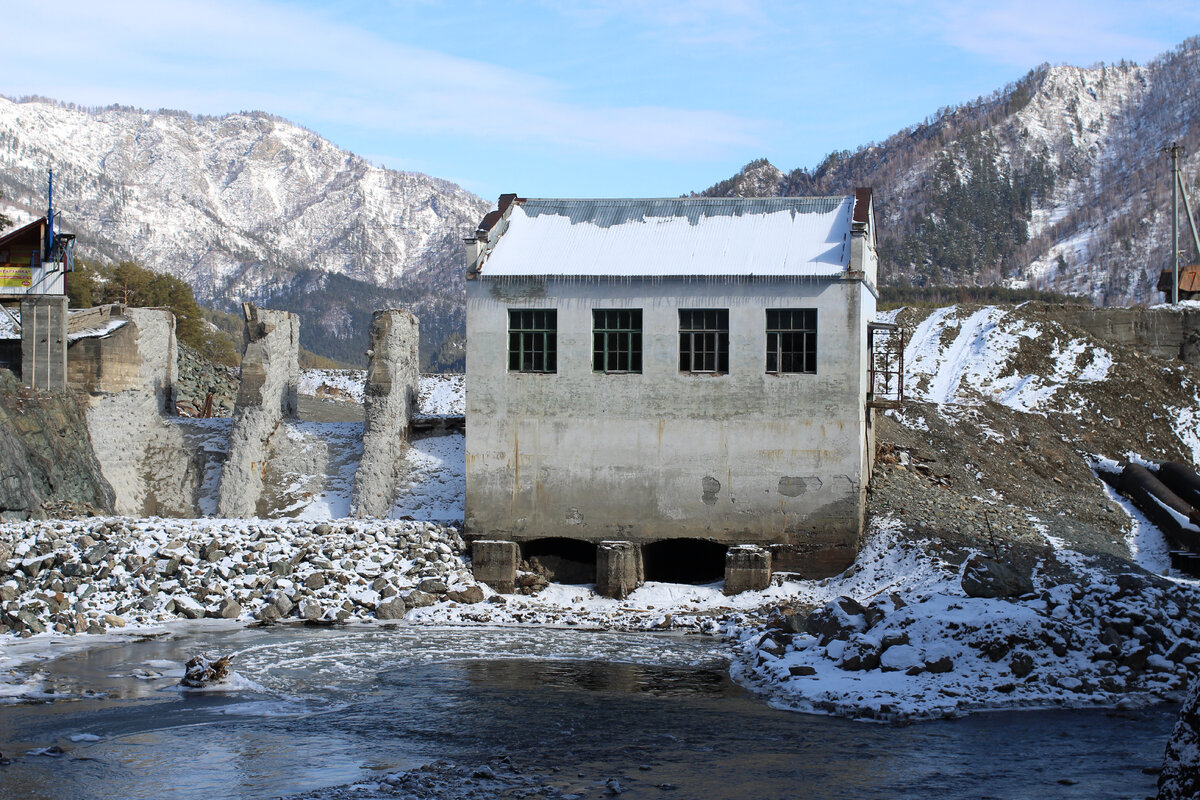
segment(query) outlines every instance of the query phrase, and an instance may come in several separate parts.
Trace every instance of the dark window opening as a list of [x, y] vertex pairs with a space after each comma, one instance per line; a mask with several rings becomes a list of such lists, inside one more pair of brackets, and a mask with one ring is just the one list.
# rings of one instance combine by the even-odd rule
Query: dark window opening
[[522, 559], [534, 570], [555, 582], [569, 584], [595, 583], [597, 547], [594, 543], [566, 538], [553, 537], [529, 541], [520, 545]]
[[593, 309], [593, 370], [599, 372], [627, 372], [642, 373], [642, 309]]
[[644, 545], [642, 549], [645, 580], [698, 585], [718, 582], [724, 579], [726, 546], [713, 542], [695, 539], [668, 539]]
[[766, 309], [766, 372], [771, 373], [816, 373], [817, 335], [815, 309]]
[[509, 344], [508, 349], [509, 371], [522, 372], [556, 373], [556, 350], [557, 316], [556, 309], [509, 309]]
[[728, 352], [729, 322], [728, 309], [679, 309], [680, 349], [680, 371], [692, 373], [728, 373]]

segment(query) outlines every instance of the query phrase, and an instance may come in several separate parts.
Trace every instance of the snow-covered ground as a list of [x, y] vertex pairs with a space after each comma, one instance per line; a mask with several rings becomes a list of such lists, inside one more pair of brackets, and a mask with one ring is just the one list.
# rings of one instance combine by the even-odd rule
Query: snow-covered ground
[[[302, 369], [300, 375], [299, 394], [324, 399], [364, 403], [366, 370]], [[464, 377], [460, 374], [421, 375], [419, 385], [418, 416], [434, 417], [461, 416], [464, 412]]]
[[299, 394], [318, 398], [360, 403], [364, 402], [365, 370], [310, 369], [301, 369], [298, 390]]

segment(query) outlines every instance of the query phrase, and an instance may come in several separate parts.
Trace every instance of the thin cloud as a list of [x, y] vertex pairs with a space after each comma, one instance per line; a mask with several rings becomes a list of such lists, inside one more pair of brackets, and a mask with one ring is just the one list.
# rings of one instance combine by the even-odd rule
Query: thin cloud
[[[143, 0], [103, 4], [66, 0], [52, 6], [19, 0], [16, 13], [8, 14], [7, 46], [0, 56], [7, 92], [61, 93], [59, 99], [89, 103], [117, 102], [211, 113], [258, 108], [296, 119], [313, 128], [333, 121], [396, 134], [449, 135], [490, 141], [500, 136], [529, 145], [580, 149], [606, 155], [675, 159], [710, 158], [758, 143], [761, 124], [715, 110], [656, 107], [594, 107], [572, 101], [570, 86], [512, 69], [391, 41], [380, 34], [332, 21], [318, 13], [257, 0], [248, 2], [183, 0], [171, 3]], [[54, 30], [54, 57], [47, 62], [43, 32]], [[49, 77], [46, 63], [54, 63], [57, 80]]]
[[1067, 63], [1085, 66], [1100, 60], [1147, 59], [1167, 49], [1174, 43], [1132, 33], [1142, 27], [1146, 13], [1152, 13], [1145, 5], [1081, 0], [1050, 2], [1043, 0], [1004, 0], [987, 2], [954, 0], [920, 8], [919, 13], [926, 14], [926, 24], [934, 27], [947, 43], [965, 51], [1019, 67], [1028, 68], [1042, 62]]

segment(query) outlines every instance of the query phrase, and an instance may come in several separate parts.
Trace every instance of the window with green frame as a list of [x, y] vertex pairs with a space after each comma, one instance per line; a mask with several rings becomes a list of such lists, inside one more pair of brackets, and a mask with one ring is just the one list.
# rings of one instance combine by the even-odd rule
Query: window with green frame
[[766, 309], [766, 373], [816, 373], [817, 339], [817, 309]]
[[642, 309], [593, 309], [593, 368], [595, 372], [614, 373], [642, 373]]
[[679, 368], [682, 373], [697, 373], [727, 374], [729, 370], [729, 309], [679, 309], [680, 350]]
[[514, 372], [556, 373], [557, 309], [509, 309], [508, 370]]

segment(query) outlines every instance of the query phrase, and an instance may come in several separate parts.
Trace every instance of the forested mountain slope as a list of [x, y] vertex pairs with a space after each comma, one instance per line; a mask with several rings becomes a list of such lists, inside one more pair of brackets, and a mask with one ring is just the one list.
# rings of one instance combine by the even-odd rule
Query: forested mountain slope
[[[856, 186], [873, 186], [881, 232], [884, 281], [895, 285], [961, 284], [980, 285], [1009, 281], [1085, 296], [1105, 305], [1162, 301], [1154, 287], [1160, 270], [1169, 265], [1171, 194], [1169, 161], [1159, 149], [1174, 140], [1186, 147], [1182, 168], [1192, 196], [1200, 199], [1200, 38], [1193, 38], [1143, 66], [1127, 63], [1086, 68], [1043, 65], [995, 94], [939, 113], [878, 143], [832, 154], [813, 170], [797, 169], [785, 174], [764, 160], [750, 163], [741, 173], [702, 192], [710, 196], [842, 194]], [[1196, 257], [1181, 233], [1186, 260]]]

